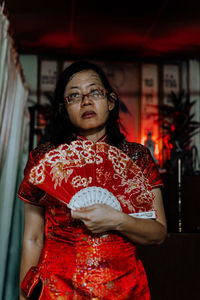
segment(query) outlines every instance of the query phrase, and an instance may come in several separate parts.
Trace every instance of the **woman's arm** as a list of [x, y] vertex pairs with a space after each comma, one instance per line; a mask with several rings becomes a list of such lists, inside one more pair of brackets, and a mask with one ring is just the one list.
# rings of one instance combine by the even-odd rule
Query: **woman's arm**
[[126, 214], [122, 214], [119, 222], [117, 226], [117, 230], [135, 242], [141, 244], [160, 244], [165, 240], [167, 232], [167, 228], [165, 215], [163, 205], [161, 190], [158, 188], [153, 190], [155, 196], [154, 203], [154, 207], [156, 211], [157, 216], [156, 220], [138, 218], [134, 218]]
[[72, 212], [72, 217], [77, 219], [81, 219], [87, 227], [90, 230], [95, 233], [99, 233], [104, 232], [110, 230], [116, 230], [124, 235], [134, 242], [141, 244], [159, 244], [163, 242], [166, 237], [167, 231], [166, 220], [163, 205], [161, 191], [159, 188], [153, 190], [155, 196], [154, 203], [154, 207], [158, 216], [156, 220], [136, 218], [130, 216], [124, 213], [120, 212], [109, 206], [100, 204], [96, 204], [86, 208], [82, 208], [78, 210]]
[[[43, 208], [25, 203], [24, 205], [25, 219], [25, 223], [23, 243], [21, 262], [20, 275], [20, 285], [27, 272], [30, 268], [32, 266], [37, 265], [43, 245], [44, 235], [44, 225]], [[22, 300], [27, 299], [20, 290], [20, 300]]]

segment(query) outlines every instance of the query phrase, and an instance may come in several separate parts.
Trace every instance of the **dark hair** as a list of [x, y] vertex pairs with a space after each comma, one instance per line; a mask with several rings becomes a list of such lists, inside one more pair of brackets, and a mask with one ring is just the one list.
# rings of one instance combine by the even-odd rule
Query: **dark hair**
[[103, 85], [108, 93], [108, 98], [113, 99], [112, 93], [116, 94], [115, 101], [115, 105], [114, 109], [110, 111], [106, 126], [106, 132], [109, 143], [116, 146], [121, 143], [124, 139], [124, 135], [120, 132], [119, 111], [119, 107], [120, 103], [117, 94], [113, 91], [107, 78], [105, 74], [102, 69], [98, 66], [94, 64], [87, 61], [77, 61], [66, 68], [61, 74], [58, 80], [55, 91], [54, 96], [53, 103], [52, 116], [49, 124], [46, 129], [46, 135], [45, 140], [49, 141], [56, 146], [63, 143], [69, 143], [76, 138], [74, 134], [76, 131], [68, 116], [65, 106], [64, 94], [65, 88], [68, 83], [74, 74], [86, 70], [92, 70], [96, 72], [99, 76], [101, 80]]

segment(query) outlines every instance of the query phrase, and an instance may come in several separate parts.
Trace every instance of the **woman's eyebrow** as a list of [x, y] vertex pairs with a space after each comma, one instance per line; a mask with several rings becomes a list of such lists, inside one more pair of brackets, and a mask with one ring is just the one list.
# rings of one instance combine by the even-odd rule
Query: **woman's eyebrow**
[[99, 84], [97, 83], [90, 83], [92, 84], [88, 85], [89, 87], [95, 85]]
[[72, 87], [69, 88], [71, 89], [76, 89], [80, 88], [76, 86], [72, 86]]

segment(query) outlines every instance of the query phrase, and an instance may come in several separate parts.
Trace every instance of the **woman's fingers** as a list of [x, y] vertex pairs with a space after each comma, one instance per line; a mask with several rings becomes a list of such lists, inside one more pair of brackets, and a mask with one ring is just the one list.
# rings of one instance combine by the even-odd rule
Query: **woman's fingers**
[[84, 209], [71, 210], [71, 217], [75, 219], [89, 220], [88, 219], [88, 211], [85, 207]]

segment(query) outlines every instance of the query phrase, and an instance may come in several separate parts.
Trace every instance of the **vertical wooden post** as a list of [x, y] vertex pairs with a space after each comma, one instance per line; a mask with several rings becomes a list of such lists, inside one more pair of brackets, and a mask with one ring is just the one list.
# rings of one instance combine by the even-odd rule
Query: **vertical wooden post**
[[182, 163], [180, 155], [178, 158], [178, 231], [181, 232], [182, 232]]

